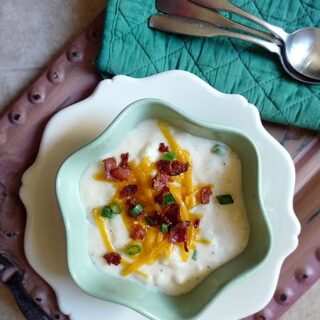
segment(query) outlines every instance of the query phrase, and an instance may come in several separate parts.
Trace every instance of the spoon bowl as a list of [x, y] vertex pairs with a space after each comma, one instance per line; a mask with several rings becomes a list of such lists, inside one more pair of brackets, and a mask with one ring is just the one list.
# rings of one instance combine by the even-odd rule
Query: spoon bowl
[[320, 28], [304, 28], [289, 34], [283, 29], [277, 26], [271, 24], [249, 13], [234, 5], [227, 0], [188, 0], [196, 4], [212, 10], [222, 10], [236, 14], [241, 16], [267, 29], [273, 34], [275, 38], [282, 41], [280, 54], [284, 53], [284, 57], [279, 55], [285, 70], [296, 79], [308, 83], [320, 83]]
[[293, 33], [288, 35], [285, 40], [285, 52], [288, 63], [298, 72], [303, 75], [315, 79], [320, 80], [320, 28], [304, 28], [297, 31]]

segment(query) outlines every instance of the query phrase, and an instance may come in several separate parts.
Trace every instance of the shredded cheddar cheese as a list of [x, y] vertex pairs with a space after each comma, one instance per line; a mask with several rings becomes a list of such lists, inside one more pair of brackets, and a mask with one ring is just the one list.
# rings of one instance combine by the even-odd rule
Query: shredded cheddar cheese
[[213, 242], [212, 241], [204, 238], [200, 238], [199, 240], [198, 238], [198, 242], [203, 244], [205, 245], [209, 245]]
[[102, 238], [107, 251], [107, 252], [111, 252], [115, 251], [112, 245], [108, 235], [107, 231], [105, 227], [105, 220], [101, 215], [98, 209], [94, 209], [93, 212], [93, 216], [94, 218], [101, 235]]
[[[174, 201], [179, 207], [180, 221], [188, 223], [184, 243], [172, 241], [169, 226], [165, 225], [164, 229], [148, 224], [145, 217], [151, 217], [155, 214], [159, 216], [163, 215], [164, 206], [155, 201], [155, 197], [159, 195], [159, 191], [152, 187], [152, 179], [154, 179], [157, 168], [156, 164], [148, 157], [143, 158], [140, 163], [130, 162], [130, 177], [128, 181], [106, 180], [103, 173], [98, 173], [93, 176], [98, 181], [112, 183], [116, 190], [110, 202], [115, 203], [122, 209], [120, 215], [129, 234], [137, 225], [142, 231], [144, 236], [138, 242], [134, 241], [128, 243], [128, 246], [135, 245], [141, 246], [141, 252], [134, 256], [129, 257], [130, 261], [121, 258], [121, 264], [123, 268], [121, 274], [124, 276], [134, 273], [142, 277], [147, 278], [146, 274], [139, 270], [143, 265], [152, 264], [162, 258], [171, 259], [174, 246], [178, 246], [182, 261], [187, 262], [199, 243], [209, 245], [212, 241], [199, 237], [200, 230], [199, 223], [203, 216], [201, 213], [190, 212], [190, 210], [196, 208], [200, 203], [200, 192], [204, 185], [194, 185], [192, 179], [192, 162], [191, 157], [188, 151], [181, 148], [164, 123], [158, 122], [159, 127], [169, 146], [171, 151], [175, 154], [177, 161], [183, 162], [188, 164], [187, 170], [181, 174], [173, 176], [171, 181], [167, 181], [167, 186]], [[107, 252], [111, 252], [115, 251], [107, 232], [105, 219], [101, 214], [101, 208], [97, 208], [93, 210], [93, 216], [102, 238]], [[121, 194], [124, 187], [131, 184], [138, 186], [134, 196], [136, 202], [142, 206], [137, 209], [135, 208], [131, 216], [128, 210], [126, 200]], [[138, 214], [143, 210], [143, 215]]]

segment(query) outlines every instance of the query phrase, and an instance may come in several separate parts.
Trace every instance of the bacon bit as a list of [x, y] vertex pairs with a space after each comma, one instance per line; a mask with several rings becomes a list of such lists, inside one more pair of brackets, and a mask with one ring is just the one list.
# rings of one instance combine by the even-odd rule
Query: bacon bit
[[111, 173], [111, 175], [114, 179], [122, 181], [126, 181], [129, 180], [131, 172], [130, 168], [118, 167], [119, 168], [112, 169], [110, 173]]
[[175, 203], [176, 204], [172, 204], [168, 205], [164, 208], [162, 216], [164, 221], [170, 226], [175, 226], [181, 222], [180, 211], [180, 205]]
[[105, 175], [106, 179], [110, 179], [109, 180], [113, 178], [111, 172], [112, 170], [116, 168], [116, 159], [114, 157], [110, 157], [103, 160], [105, 172]]
[[177, 160], [170, 161], [168, 160], [160, 160], [156, 162], [157, 167], [160, 172], [160, 173], [164, 173], [170, 176], [175, 176], [187, 171], [189, 166], [189, 164], [188, 163], [184, 163]]
[[125, 186], [120, 192], [120, 197], [127, 197], [132, 195], [136, 193], [138, 189], [138, 185], [134, 184], [132, 184]]
[[168, 152], [169, 151], [169, 147], [164, 144], [165, 143], [160, 143], [159, 145], [159, 149], [158, 150], [163, 153]]
[[165, 174], [161, 173], [157, 173], [156, 177], [152, 180], [152, 186], [155, 190], [160, 191], [165, 187], [168, 182], [172, 182], [173, 181], [172, 177], [169, 176]]
[[126, 204], [129, 210], [130, 210], [137, 204], [136, 200], [132, 197], [130, 199], [129, 197], [126, 201]]
[[189, 227], [190, 223], [189, 221], [183, 221], [185, 222], [180, 222], [176, 225], [170, 228], [169, 239], [170, 243], [184, 243], [184, 248], [186, 252], [189, 252], [187, 245], [187, 228]]
[[200, 203], [203, 204], [208, 204], [210, 201], [210, 197], [211, 197], [213, 193], [212, 194], [212, 190], [210, 186], [207, 186], [203, 187], [200, 191]]
[[121, 161], [118, 167], [117, 167], [116, 163], [116, 159], [113, 157], [108, 158], [103, 160], [105, 171], [105, 175], [106, 179], [111, 180], [116, 180], [125, 181], [129, 179], [130, 177], [131, 171], [129, 167], [128, 161], [129, 157], [129, 153], [124, 153], [126, 154], [121, 154]]
[[155, 204], [156, 203], [162, 205], [163, 203], [163, 199], [164, 195], [170, 193], [170, 189], [166, 186], [164, 186], [158, 195], [154, 197]]
[[129, 153], [124, 153], [122, 154], [121, 155], [121, 161], [119, 165], [119, 167], [124, 168], [129, 168], [129, 162], [128, 164], [129, 157]]
[[144, 240], [145, 236], [146, 236], [146, 232], [145, 231], [141, 225], [135, 225], [132, 230], [130, 234], [130, 237], [134, 240]]
[[147, 224], [151, 226], [155, 226], [160, 225], [163, 221], [162, 217], [156, 212], [151, 216], [146, 216], [147, 222]]
[[105, 254], [103, 257], [106, 261], [108, 264], [109, 265], [119, 265], [121, 262], [121, 257], [119, 253], [115, 252], [112, 252]]
[[194, 222], [194, 228], [198, 228], [200, 223], [200, 219], [196, 219]]

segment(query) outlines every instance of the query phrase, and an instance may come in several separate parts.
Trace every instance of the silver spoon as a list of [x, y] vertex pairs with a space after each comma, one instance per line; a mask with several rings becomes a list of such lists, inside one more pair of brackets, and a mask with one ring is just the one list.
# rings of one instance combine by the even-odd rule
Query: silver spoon
[[283, 57], [281, 51], [281, 47], [271, 42], [248, 35], [241, 34], [217, 27], [209, 23], [194, 19], [172, 15], [152, 15], [149, 21], [149, 26], [152, 28], [164, 31], [185, 35], [206, 37], [225, 36], [247, 41], [261, 46], [278, 55], [283, 67], [287, 73], [297, 80], [305, 83], [314, 84], [320, 84], [320, 81], [309, 77], [303, 76], [293, 70], [292, 68]]
[[[215, 26], [222, 27], [230, 28], [240, 30], [273, 42], [281, 46], [281, 39], [276, 38], [272, 35], [261, 32], [230, 20], [219, 14], [215, 11], [206, 8], [193, 3], [187, 0], [156, 0], [156, 6], [158, 10], [169, 14], [192, 18], [208, 22], [214, 24]], [[314, 79], [309, 79], [303, 76], [298, 74], [288, 63], [284, 58], [283, 47], [281, 47], [279, 52], [281, 61], [286, 71], [299, 81], [308, 82], [314, 82]]]
[[298, 30], [293, 33], [289, 34], [281, 28], [273, 25], [254, 16], [232, 4], [226, 0], [188, 0], [202, 6], [216, 10], [225, 10], [242, 16], [266, 28], [276, 37], [283, 41], [284, 51], [287, 62], [293, 69], [302, 75], [316, 80], [320, 80], [320, 28], [305, 28]]
[[270, 34], [265, 33], [248, 27], [239, 23], [233, 21], [227, 18], [213, 10], [208, 9], [204, 7], [197, 5], [187, 0], [156, 0], [156, 8], [160, 11], [169, 14], [186, 17], [192, 18], [208, 22], [213, 24], [218, 27], [235, 29], [243, 31], [259, 37], [269, 41], [275, 41], [281, 44], [281, 41]]

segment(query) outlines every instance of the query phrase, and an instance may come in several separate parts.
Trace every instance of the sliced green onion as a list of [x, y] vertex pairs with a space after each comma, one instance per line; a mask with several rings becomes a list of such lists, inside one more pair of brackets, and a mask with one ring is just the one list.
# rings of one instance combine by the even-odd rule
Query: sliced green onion
[[142, 249], [141, 250], [141, 246], [137, 245], [133, 245], [129, 247], [128, 247], [126, 251], [126, 254], [130, 256], [136, 255], [140, 253]]
[[220, 195], [216, 196], [216, 197], [218, 201], [221, 205], [226, 205], [234, 203], [234, 201], [231, 195], [230, 194], [226, 194], [224, 195]]
[[119, 214], [121, 213], [121, 209], [119, 205], [116, 203], [111, 203], [109, 206], [113, 213], [115, 214]]
[[163, 160], [167, 160], [169, 161], [177, 159], [176, 158], [176, 154], [174, 153], [176, 152], [170, 151], [166, 153], [165, 153], [163, 157]]
[[106, 206], [102, 207], [101, 211], [101, 215], [106, 218], [110, 219], [114, 218], [114, 216], [121, 213], [121, 209], [118, 204], [114, 203], [112, 203], [108, 206]]
[[192, 258], [195, 262], [197, 259], [198, 254], [197, 250], [194, 250], [192, 257]]
[[174, 196], [170, 193], [166, 194], [163, 197], [163, 204], [165, 205], [174, 204], [176, 202]]
[[169, 232], [169, 228], [168, 224], [162, 223], [160, 226], [160, 231], [163, 233], [168, 233]]
[[212, 147], [211, 152], [219, 155], [222, 156], [225, 154], [225, 150], [224, 146], [223, 146], [219, 144], [216, 144]]
[[140, 204], [136, 204], [129, 212], [130, 216], [135, 217], [137, 217], [143, 210], [144, 209], [142, 205]]
[[110, 207], [106, 206], [104, 206], [103, 208], [102, 206], [101, 215], [106, 218], [111, 219], [114, 217], [114, 214]]

